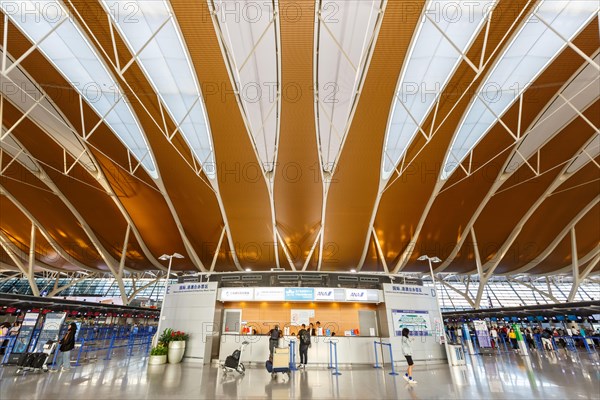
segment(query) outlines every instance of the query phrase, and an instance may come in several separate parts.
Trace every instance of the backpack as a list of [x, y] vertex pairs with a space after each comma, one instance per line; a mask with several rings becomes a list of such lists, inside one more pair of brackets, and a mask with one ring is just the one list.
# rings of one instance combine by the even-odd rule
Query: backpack
[[237, 349], [232, 353], [232, 357], [236, 360], [239, 360], [240, 356], [240, 351], [241, 350]]
[[308, 331], [305, 330], [301, 335], [300, 339], [302, 344], [308, 345], [309, 343], [310, 345], [310, 336], [308, 332]]

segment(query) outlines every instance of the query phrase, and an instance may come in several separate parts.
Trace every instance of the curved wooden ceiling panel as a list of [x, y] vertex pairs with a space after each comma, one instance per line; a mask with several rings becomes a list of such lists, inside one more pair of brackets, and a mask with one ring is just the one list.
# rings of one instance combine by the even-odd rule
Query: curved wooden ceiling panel
[[324, 242], [334, 244], [339, 250], [339, 257], [335, 259], [327, 258], [324, 251], [322, 270], [346, 270], [357, 267], [370, 232], [370, 223], [372, 212], [378, 192], [382, 152], [388, 118], [399, 75], [424, 3], [419, 1], [411, 3], [411, 13], [406, 13], [406, 5], [401, 2], [388, 2], [357, 107], [336, 169], [331, 181], [329, 192], [327, 196], [324, 226]]
[[[0, 228], [5, 236], [16, 246], [23, 251], [28, 253], [30, 242], [31, 227], [32, 223], [8, 198], [2, 195], [0, 198]], [[44, 263], [60, 269], [73, 270], [77, 268], [69, 263], [58, 254], [47, 241], [43, 235], [38, 234], [35, 241], [36, 255], [36, 259]], [[0, 261], [13, 265], [17, 268], [8, 254], [0, 246]]]
[[[513, 244], [509, 249], [502, 261], [502, 268], [497, 269], [499, 273], [520, 268], [533, 259], [545, 249], [582, 209], [599, 196], [598, 184], [593, 182], [600, 178], [600, 171], [596, 165], [589, 163], [566, 182], [572, 181], [573, 187], [567, 191], [561, 186], [554, 194], [547, 198], [526, 223]], [[578, 248], [587, 249], [598, 244], [598, 236], [588, 236], [584, 233], [578, 237]], [[547, 265], [546, 273], [564, 267], [564, 265]], [[600, 161], [597, 157], [596, 162]]]
[[301, 88], [302, 94], [298, 98], [284, 95], [282, 101], [276, 175], [274, 183], [274, 199], [278, 229], [291, 251], [292, 260], [297, 268], [302, 267], [318, 234], [321, 225], [323, 190], [320, 168], [315, 120], [315, 105], [313, 95], [313, 74], [315, 22], [315, 2], [294, 2], [294, 0], [279, 1], [281, 9], [289, 9], [292, 5], [298, 7], [299, 19], [280, 18], [281, 39], [281, 84], [283, 88]]
[[[216, 159], [219, 191], [226, 213], [237, 255], [243, 267], [269, 268], [275, 266], [275, 260], [273, 256], [274, 236], [269, 192], [261, 171], [261, 165], [255, 154], [250, 138], [239, 108], [217, 36], [209, 11], [207, 2], [193, 3], [181, 0], [171, 2], [199, 80], [201, 87], [205, 89], [205, 102], [212, 133]], [[217, 92], [209, 93], [209, 88]]]
[[[600, 245], [600, 215], [600, 205], [595, 205], [575, 226], [575, 234], [577, 242], [577, 252], [579, 261], [586, 256]], [[531, 274], [546, 273], [557, 270], [563, 267], [570, 267], [572, 262], [571, 235], [569, 232], [552, 253], [547, 257], [536, 267], [529, 271]], [[580, 264], [580, 272], [584, 269]]]
[[[96, 268], [107, 270], [106, 265], [81, 227], [66, 206], [28, 171], [19, 164], [12, 164], [4, 175], [0, 177], [0, 184], [38, 220], [56, 242], [72, 257], [84, 264]], [[29, 234], [27, 238], [23, 238], [25, 243], [29, 243]], [[18, 176], [18, 180], [7, 178]], [[3, 202], [9, 200], [3, 196]]]

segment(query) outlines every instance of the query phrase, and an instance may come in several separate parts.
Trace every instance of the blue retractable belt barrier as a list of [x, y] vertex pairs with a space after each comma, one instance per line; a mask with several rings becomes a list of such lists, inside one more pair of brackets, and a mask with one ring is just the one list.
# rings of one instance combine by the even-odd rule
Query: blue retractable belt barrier
[[[341, 375], [341, 371], [340, 373], [338, 368], [337, 347], [337, 340], [333, 339], [329, 339], [329, 365], [332, 370], [332, 375]], [[335, 365], [333, 365], [333, 362], [335, 362]]]
[[390, 355], [390, 359], [392, 371], [388, 374], [394, 376], [399, 375], [395, 370], [393, 355], [392, 346], [390, 343], [387, 343], [374, 341], [374, 345], [376, 362], [374, 368], [382, 368], [382, 366], [379, 366], [377, 354], [377, 349], [376, 345], [379, 344], [382, 346], [388, 346]]

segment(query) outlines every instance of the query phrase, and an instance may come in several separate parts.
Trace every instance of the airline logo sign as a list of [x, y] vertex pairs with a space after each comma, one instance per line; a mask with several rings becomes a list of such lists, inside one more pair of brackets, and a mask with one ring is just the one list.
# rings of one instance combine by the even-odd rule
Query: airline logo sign
[[333, 288], [320, 288], [315, 290], [315, 300], [335, 301], [334, 291]]
[[221, 301], [252, 301], [254, 297], [254, 288], [222, 288], [220, 297]]
[[368, 291], [364, 289], [346, 289], [346, 301], [367, 301], [368, 299]]

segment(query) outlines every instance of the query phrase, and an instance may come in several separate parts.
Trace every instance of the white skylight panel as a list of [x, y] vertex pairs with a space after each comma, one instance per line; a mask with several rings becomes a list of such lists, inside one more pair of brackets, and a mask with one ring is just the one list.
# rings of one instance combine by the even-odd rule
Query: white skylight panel
[[215, 162], [210, 130], [203, 99], [187, 50], [170, 7], [166, 2], [161, 0], [145, 1], [136, 1], [102, 0], [105, 9], [109, 13], [133, 54], [137, 54], [137, 61], [161, 99], [167, 111], [174, 121], [208, 177], [213, 179], [216, 175]]
[[157, 178], [158, 173], [141, 129], [120, 88], [75, 22], [69, 17], [67, 11], [60, 2], [51, 0], [14, 2], [2, 0], [0, 6], [4, 12], [10, 19], [38, 48], [45, 56], [62, 74], [96, 112], [99, 116], [104, 117], [107, 125], [139, 161], [152, 177]]
[[535, 15], [530, 15], [511, 43], [500, 57], [497, 63], [479, 89], [455, 135], [453, 142], [444, 164], [441, 179], [447, 179], [487, 132], [515, 101], [543, 71], [546, 67], [562, 50], [567, 44], [555, 33], [539, 20], [537, 15], [554, 28], [565, 40], [572, 40], [598, 12], [598, 2], [586, 0], [575, 1], [543, 0], [536, 6]]
[[382, 6], [382, 0], [362, 0], [344, 1], [326, 1], [321, 4], [319, 27], [317, 83], [318, 89], [318, 105], [317, 109], [319, 138], [323, 170], [331, 172], [335, 167], [335, 163], [341, 150], [350, 122], [350, 115], [358, 93], [379, 17], [379, 11]]
[[[265, 171], [272, 171], [275, 165], [275, 161], [279, 127], [279, 83], [276, 27], [278, 23], [274, 15], [278, 2], [265, 1], [259, 2], [248, 0], [233, 1], [229, 0], [213, 0], [215, 18], [223, 35], [223, 41], [232, 65], [232, 73], [235, 86], [239, 93], [239, 97], [257, 155]], [[282, 94], [293, 98], [293, 87], [290, 91]]]
[[495, 1], [471, 2], [467, 1], [453, 2], [449, 8], [447, 0], [428, 1], [425, 14], [418, 28], [399, 82], [387, 129], [384, 151], [382, 176], [384, 180], [389, 178], [419, 130], [419, 129], [458, 66], [462, 58], [459, 52], [466, 53], [474, 39], [484, 25]]

